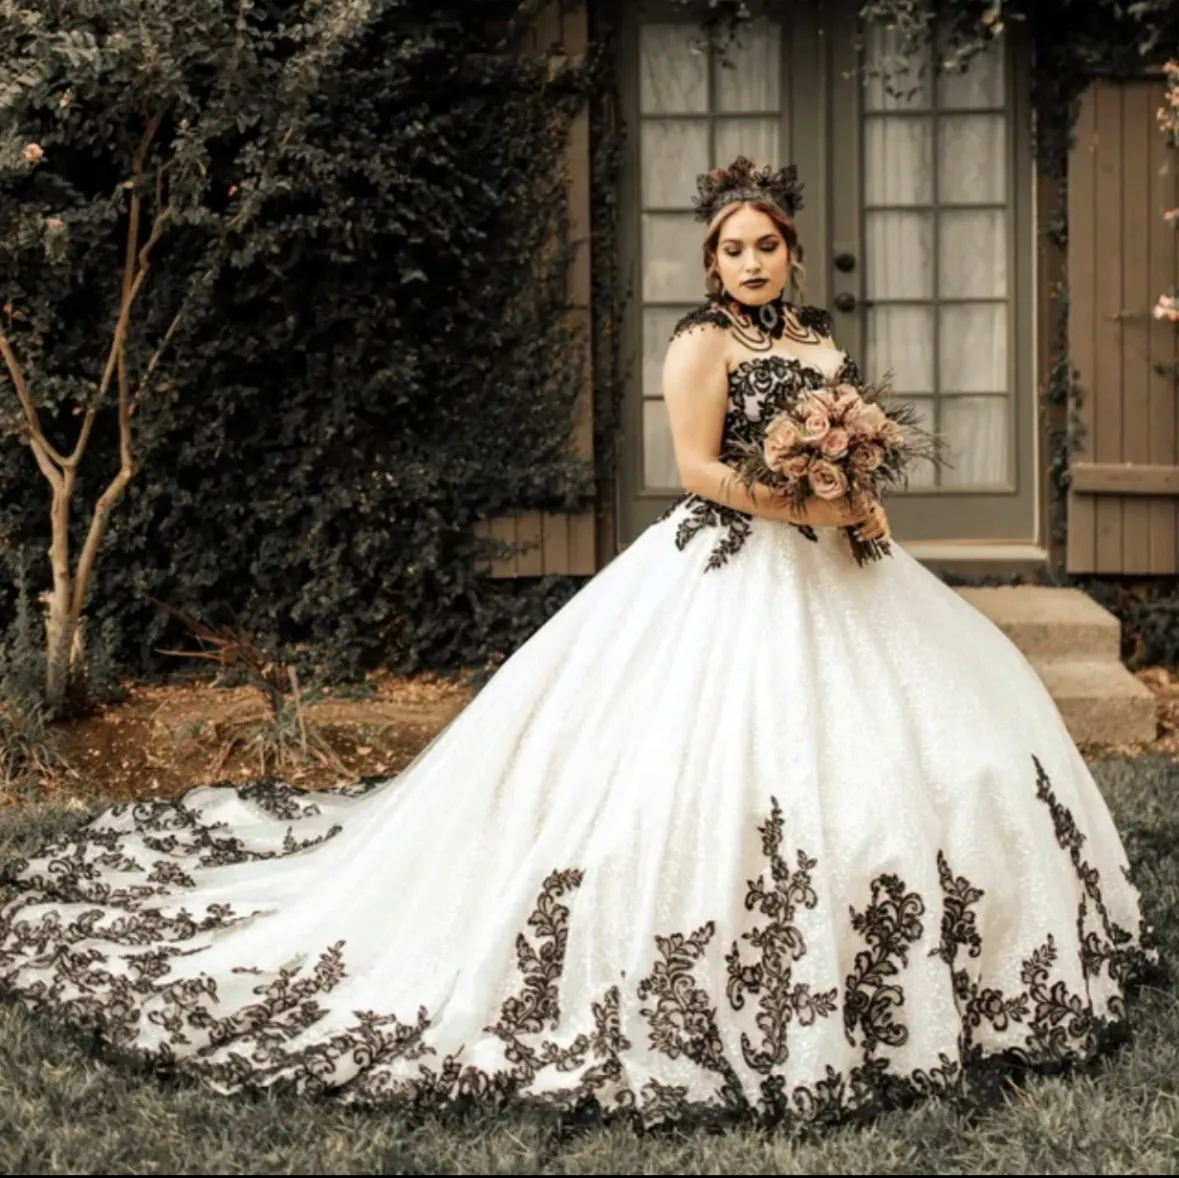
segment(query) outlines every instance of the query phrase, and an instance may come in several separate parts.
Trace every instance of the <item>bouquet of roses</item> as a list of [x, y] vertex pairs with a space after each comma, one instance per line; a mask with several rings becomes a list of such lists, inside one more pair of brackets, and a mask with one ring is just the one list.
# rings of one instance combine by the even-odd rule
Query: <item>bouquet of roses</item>
[[[768, 486], [779, 500], [799, 509], [812, 497], [831, 502], [843, 501], [849, 504], [880, 499], [884, 491], [908, 484], [911, 463], [922, 458], [937, 464], [944, 463], [944, 440], [920, 428], [917, 409], [907, 402], [885, 403], [891, 380], [887, 374], [883, 381], [856, 386], [849, 384], [828, 385], [804, 392], [768, 422], [761, 444], [744, 445], [736, 475], [749, 490], [758, 482]], [[888, 541], [862, 540], [850, 526], [844, 529], [859, 567], [891, 553]]]

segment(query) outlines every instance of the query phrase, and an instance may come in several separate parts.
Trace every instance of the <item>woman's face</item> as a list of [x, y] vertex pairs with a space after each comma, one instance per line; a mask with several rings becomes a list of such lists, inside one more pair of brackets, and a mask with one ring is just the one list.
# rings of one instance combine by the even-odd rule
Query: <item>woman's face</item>
[[778, 296], [785, 288], [789, 267], [789, 250], [780, 229], [766, 213], [749, 205], [743, 205], [722, 223], [716, 253], [716, 267], [726, 290], [733, 298], [748, 304], [762, 304]]

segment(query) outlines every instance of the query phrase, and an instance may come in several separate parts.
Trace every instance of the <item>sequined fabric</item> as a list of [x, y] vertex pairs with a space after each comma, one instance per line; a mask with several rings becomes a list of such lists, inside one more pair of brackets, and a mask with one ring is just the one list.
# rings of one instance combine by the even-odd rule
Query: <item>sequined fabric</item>
[[420, 1109], [479, 1100], [595, 1111], [647, 1123], [743, 1118], [765, 1124], [838, 1121], [931, 1093], [960, 1095], [996, 1066], [1058, 1069], [1095, 1057], [1124, 1029], [1124, 995], [1154, 960], [1119, 836], [1096, 786], [1034, 671], [997, 628], [896, 545], [892, 559], [857, 569], [842, 536], [820, 529], [816, 540], [756, 518], [723, 575], [704, 576], [709, 546], [674, 547], [675, 518], [650, 527], [507, 661], [475, 699], [401, 776], [353, 791], [307, 795], [281, 783], [195, 789], [179, 800], [113, 808], [75, 835], [9, 866], [0, 882], [0, 984], [9, 996], [81, 1031], [106, 1055], [188, 1077], [226, 1093], [274, 1086], [366, 1104], [412, 1101]]

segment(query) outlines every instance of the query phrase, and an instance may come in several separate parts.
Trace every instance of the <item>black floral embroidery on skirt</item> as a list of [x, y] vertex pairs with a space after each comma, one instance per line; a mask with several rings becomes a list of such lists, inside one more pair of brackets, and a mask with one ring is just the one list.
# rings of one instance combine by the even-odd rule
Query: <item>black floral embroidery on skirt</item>
[[[193, 941], [253, 916], [219, 904], [190, 915], [181, 904], [191, 879], [184, 867], [251, 860], [241, 844], [176, 801], [117, 808], [33, 857], [11, 865], [0, 880], [0, 991], [89, 1035], [102, 1055], [212, 1084], [221, 1091], [287, 1089], [306, 1094], [330, 1093], [361, 1104], [443, 1108], [476, 1101], [546, 1107], [645, 1124], [744, 1120], [785, 1126], [859, 1118], [933, 1094], [960, 1098], [984, 1091], [987, 1078], [1007, 1069], [1059, 1070], [1082, 1065], [1115, 1044], [1124, 1030], [1124, 993], [1157, 971], [1157, 954], [1111, 920], [1098, 873], [1081, 856], [1085, 839], [1035, 757], [1036, 795], [1047, 807], [1052, 833], [1074, 867], [1083, 895], [1071, 960], [1081, 966], [1085, 989], [1072, 993], [1056, 969], [1071, 929], [1048, 930], [1022, 962], [1019, 991], [1005, 994], [978, 976], [985, 946], [977, 911], [987, 895], [937, 854], [941, 896], [922, 896], [892, 872], [872, 878], [862, 908], [850, 910], [850, 930], [864, 944], [845, 979], [806, 977], [810, 951], [799, 915], [818, 906], [814, 858], [800, 849], [786, 853], [783, 813], [776, 798], [760, 831], [766, 868], [745, 886], [744, 907], [759, 918], [724, 955], [725, 992], [714, 994], [696, 973], [715, 950], [716, 923], [655, 937], [653, 964], [634, 989], [650, 1052], [690, 1063], [713, 1080], [712, 1096], [691, 1098], [687, 1086], [648, 1079], [637, 1091], [625, 1084], [624, 1056], [635, 1044], [622, 1030], [625, 974], [580, 1012], [560, 1008], [561, 982], [582, 870], [556, 869], [543, 881], [528, 925], [516, 941], [518, 984], [485, 1032], [502, 1043], [503, 1066], [478, 1068], [431, 1046], [431, 1014], [356, 1011], [351, 1024], [296, 1047], [292, 1042], [326, 1017], [325, 999], [347, 975], [347, 945], [330, 943], [312, 964], [266, 969], [243, 964], [232, 974], [254, 979], [249, 1003], [226, 1009], [216, 977], [171, 978], [174, 962], [201, 950]], [[925, 1067], [905, 1072], [889, 1055], [909, 1042], [906, 976], [917, 948], [934, 935], [938, 943], [923, 954], [947, 967], [961, 1022], [956, 1058], [942, 1052]], [[787, 1088], [784, 1072], [792, 1047], [841, 1010], [846, 1039], [862, 1056], [845, 1074], [828, 1065], [824, 1076]], [[752, 1088], [727, 1052], [718, 1011], [740, 1012], [756, 1001], [756, 1038], [747, 1031], [740, 1038], [740, 1059]], [[268, 782], [251, 796], [281, 820], [316, 808], [290, 787]], [[999, 1054], [986, 1054], [975, 1038], [981, 1026], [1021, 1036]], [[144, 863], [123, 844], [151, 839], [160, 858]], [[141, 879], [117, 888], [100, 880], [102, 869]], [[161, 1042], [150, 1050], [137, 1042], [145, 1020]], [[1108, 996], [1099, 1010], [1090, 987], [1103, 977]], [[131, 813], [131, 828], [114, 829], [103, 821]], [[99, 944], [125, 951], [114, 969]], [[546, 1072], [544, 1092], [528, 1090]]]

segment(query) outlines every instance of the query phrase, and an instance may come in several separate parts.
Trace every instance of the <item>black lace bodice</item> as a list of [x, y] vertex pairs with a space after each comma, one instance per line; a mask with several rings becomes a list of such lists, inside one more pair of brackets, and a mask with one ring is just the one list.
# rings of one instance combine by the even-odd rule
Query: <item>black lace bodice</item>
[[802, 393], [835, 382], [859, 383], [859, 369], [851, 358], [846, 356], [833, 378], [808, 363], [775, 352], [745, 360], [728, 375], [728, 399], [722, 444], [721, 459], [727, 461], [737, 456], [736, 443], [760, 443], [767, 423]]
[[[801, 393], [832, 383], [861, 383], [861, 375], [855, 361], [847, 355], [832, 378], [810, 363], [774, 352], [753, 356], [729, 372], [728, 398], [720, 458], [728, 463], [737, 460], [740, 444], [759, 443], [769, 421]], [[720, 528], [706, 567], [711, 570], [722, 566], [741, 548], [750, 531], [751, 516], [694, 494], [684, 494], [660, 518], [665, 519], [678, 512], [682, 514], [676, 533], [676, 545], [681, 549], [705, 528]], [[672, 337], [705, 325], [729, 328], [732, 322], [711, 301], [687, 314], [677, 323]], [[823, 308], [798, 306], [787, 303], [787, 307], [804, 327], [813, 328], [820, 336], [831, 337], [831, 316]], [[797, 526], [811, 540], [818, 538], [809, 527]]]

